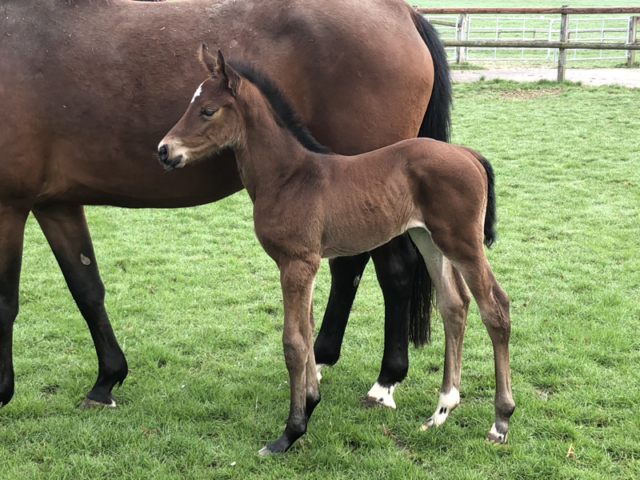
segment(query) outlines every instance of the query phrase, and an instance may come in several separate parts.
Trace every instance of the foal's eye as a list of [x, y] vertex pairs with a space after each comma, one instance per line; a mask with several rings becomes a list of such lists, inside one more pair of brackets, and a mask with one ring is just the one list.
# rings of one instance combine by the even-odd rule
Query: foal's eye
[[200, 114], [206, 117], [211, 117], [219, 110], [217, 109], [202, 109]]

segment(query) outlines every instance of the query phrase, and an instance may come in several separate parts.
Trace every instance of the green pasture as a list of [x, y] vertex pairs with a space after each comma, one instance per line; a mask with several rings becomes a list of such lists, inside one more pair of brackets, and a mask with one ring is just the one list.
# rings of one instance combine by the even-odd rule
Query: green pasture
[[[492, 423], [494, 386], [492, 348], [474, 304], [470, 313], [463, 355], [462, 403], [442, 427], [421, 432], [420, 427], [436, 406], [443, 365], [443, 336], [440, 318], [435, 319], [432, 345], [411, 352], [408, 379], [395, 392], [398, 410], [360, 408], [359, 403], [378, 375], [383, 343], [383, 304], [372, 266], [368, 265], [354, 306], [339, 364], [323, 372], [322, 399], [309, 425], [309, 432], [285, 455], [261, 459], [256, 451], [281, 433], [288, 409], [287, 375], [281, 351], [282, 307], [277, 268], [261, 249], [253, 234], [250, 201], [244, 191], [210, 206], [175, 210], [127, 210], [101, 207], [86, 208], [107, 293], [107, 306], [115, 331], [129, 361], [130, 377], [114, 392], [118, 408], [83, 411], [75, 409], [95, 380], [97, 364], [90, 336], [35, 221], [30, 219], [26, 234], [19, 314], [15, 327], [16, 396], [0, 413], [0, 479], [144, 478], [334, 479], [635, 478], [640, 477], [640, 115], [640, 90], [617, 87], [587, 87], [574, 84], [483, 82], [455, 86], [454, 141], [475, 147], [493, 163], [497, 178], [499, 241], [488, 253], [497, 278], [511, 297], [511, 364], [515, 409], [507, 446], [495, 446], [483, 440]], [[321, 320], [331, 280], [325, 262], [315, 285], [315, 313]]]

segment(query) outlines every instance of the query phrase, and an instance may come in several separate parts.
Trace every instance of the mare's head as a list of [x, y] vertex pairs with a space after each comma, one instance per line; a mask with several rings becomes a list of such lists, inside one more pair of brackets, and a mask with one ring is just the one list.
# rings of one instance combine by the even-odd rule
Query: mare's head
[[226, 63], [220, 50], [216, 58], [209, 54], [205, 44], [199, 48], [199, 60], [210, 75], [197, 89], [187, 110], [179, 121], [162, 140], [158, 147], [158, 156], [161, 163], [168, 169], [181, 168], [188, 164], [201, 159], [226, 147], [235, 145], [242, 139], [242, 118], [235, 101], [242, 81], [238, 73]]

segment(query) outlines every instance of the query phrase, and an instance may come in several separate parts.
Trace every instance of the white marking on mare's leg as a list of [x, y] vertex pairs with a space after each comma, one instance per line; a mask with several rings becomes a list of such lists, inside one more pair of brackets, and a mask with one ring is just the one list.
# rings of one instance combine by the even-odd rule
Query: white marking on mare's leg
[[459, 391], [454, 387], [446, 394], [440, 393], [439, 400], [435, 413], [422, 425], [421, 429], [425, 430], [433, 425], [437, 426], [441, 425], [445, 421], [452, 410], [460, 404], [460, 398]]
[[326, 364], [316, 364], [316, 373], [318, 382], [322, 379], [321, 370], [325, 365]]
[[370, 405], [377, 404], [391, 408], [396, 409], [396, 405], [393, 396], [393, 392], [395, 388], [395, 384], [388, 387], [385, 387], [376, 382], [367, 394], [363, 403]]
[[496, 424], [494, 423], [488, 435], [487, 440], [496, 443], [506, 443], [506, 434], [499, 433], [497, 429]]
[[195, 99], [201, 95], [202, 91], [202, 86], [204, 82], [198, 87], [198, 88], [195, 93], [190, 103], [194, 103]]

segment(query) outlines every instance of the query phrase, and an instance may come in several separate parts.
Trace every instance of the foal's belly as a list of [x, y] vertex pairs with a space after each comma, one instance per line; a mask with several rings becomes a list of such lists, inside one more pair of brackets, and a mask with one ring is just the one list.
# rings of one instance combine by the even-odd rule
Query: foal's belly
[[321, 257], [328, 258], [346, 256], [351, 256], [373, 250], [385, 244], [395, 237], [404, 233], [410, 228], [419, 227], [424, 227], [424, 223], [420, 219], [412, 217], [405, 219], [394, 219], [383, 222], [378, 221], [372, 224], [345, 225], [343, 228], [335, 228], [324, 232], [322, 240], [322, 244]]

